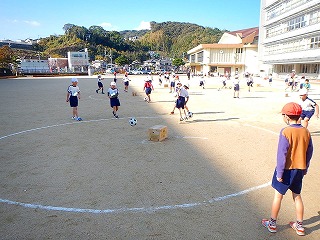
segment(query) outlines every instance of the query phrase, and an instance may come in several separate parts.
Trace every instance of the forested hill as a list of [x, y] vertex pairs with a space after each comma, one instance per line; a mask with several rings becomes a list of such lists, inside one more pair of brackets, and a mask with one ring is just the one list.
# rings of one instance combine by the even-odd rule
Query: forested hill
[[190, 23], [178, 22], [169, 22], [171, 21], [159, 23], [153, 22], [150, 23], [151, 29], [150, 31], [143, 30], [141, 31], [126, 31], [120, 32], [123, 36], [127, 37], [131, 37], [134, 35], [138, 36], [142, 44], [149, 47], [153, 51], [158, 51], [169, 55], [172, 57], [177, 57], [182, 56], [182, 53], [187, 51], [196, 46], [200, 44], [213, 43], [217, 43], [221, 37], [223, 33], [228, 30], [221, 30], [217, 28], [213, 28], [205, 27]]
[[[42, 38], [35, 50], [41, 53], [43, 57], [47, 56], [56, 57], [66, 57], [67, 51], [77, 51], [81, 49], [88, 48], [91, 59], [102, 59], [107, 58], [109, 53], [112, 52], [113, 59], [122, 56], [130, 62], [135, 60], [142, 61], [148, 59], [150, 51], [157, 53], [157, 56], [161, 56], [177, 58], [181, 58], [189, 50], [200, 44], [210, 43], [214, 43], [218, 42], [223, 33], [227, 31], [216, 28], [203, 27], [192, 23], [170, 22], [165, 22], [161, 23], [151, 22], [151, 30], [130, 30], [118, 32], [116, 31], [107, 31], [100, 26], [92, 26], [88, 28], [71, 24], [65, 24], [63, 28], [66, 34], [57, 36], [52, 35], [46, 38]], [[134, 39], [133, 41], [128, 39]]]

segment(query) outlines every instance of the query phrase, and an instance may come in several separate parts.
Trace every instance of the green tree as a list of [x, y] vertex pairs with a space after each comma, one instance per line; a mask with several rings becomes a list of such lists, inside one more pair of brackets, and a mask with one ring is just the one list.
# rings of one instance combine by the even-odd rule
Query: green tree
[[175, 58], [172, 62], [172, 66], [173, 65], [177, 67], [179, 67], [185, 64], [186, 63], [182, 60], [184, 59], [179, 58]]
[[15, 74], [17, 74], [18, 65], [22, 62], [21, 61], [19, 57], [15, 55], [14, 51], [8, 46], [2, 46], [0, 49], [0, 67], [10, 69]]
[[126, 64], [129, 64], [129, 61], [127, 57], [123, 55], [121, 55], [115, 59], [115, 63], [118, 65], [122, 66]]

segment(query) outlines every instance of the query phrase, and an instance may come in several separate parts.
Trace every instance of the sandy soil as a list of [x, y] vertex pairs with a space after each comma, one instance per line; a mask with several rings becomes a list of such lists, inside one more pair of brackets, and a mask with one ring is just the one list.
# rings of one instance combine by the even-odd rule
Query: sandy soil
[[[263, 80], [255, 82], [262, 85], [248, 92], [243, 82], [239, 99], [233, 99], [233, 89], [218, 90], [221, 84], [218, 78], [207, 79], [205, 89], [199, 88], [197, 79], [186, 80], [186, 76], [181, 76], [182, 81], [190, 85], [190, 100], [188, 105], [194, 116], [186, 122], [180, 124], [178, 111], [173, 115], [169, 115], [174, 103], [174, 97], [167, 88], [158, 85], [157, 77], [153, 77], [155, 90], [152, 94], [152, 103], [146, 103], [143, 99], [143, 76], [131, 76], [129, 92], [124, 92], [120, 75], [118, 81], [121, 105], [118, 119], [113, 118], [107, 95], [96, 94], [96, 77], [79, 77], [81, 93], [79, 112], [84, 121], [78, 122], [71, 120], [71, 109], [65, 100], [70, 78], [27, 78], [0, 80], [0, 233], [1, 239], [296, 239], [297, 235], [287, 224], [295, 218], [294, 206], [289, 192], [284, 198], [278, 221], [278, 232], [273, 235], [260, 225], [261, 219], [269, 216], [274, 191], [269, 185], [275, 164], [278, 136], [280, 129], [285, 126], [279, 113], [284, 103], [298, 99], [297, 93], [284, 92], [282, 82], [275, 81], [271, 87]], [[305, 179], [302, 196], [305, 204], [305, 215], [306, 239], [320, 239], [319, 197], [320, 121], [312, 117], [309, 127], [315, 148], [310, 170]], [[168, 138], [161, 142], [152, 142], [148, 140], [147, 130], [154, 125], [164, 125], [168, 127]], [[314, 85], [309, 96], [320, 103], [320, 87]], [[127, 121], [134, 116], [139, 123], [132, 128]], [[113, 77], [107, 75], [103, 82], [106, 89]], [[133, 90], [139, 96], [132, 96]]]

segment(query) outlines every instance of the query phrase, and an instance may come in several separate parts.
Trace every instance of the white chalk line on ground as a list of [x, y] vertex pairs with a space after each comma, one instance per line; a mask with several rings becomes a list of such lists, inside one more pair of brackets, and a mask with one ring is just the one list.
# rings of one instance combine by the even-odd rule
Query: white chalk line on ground
[[270, 133], [275, 135], [279, 135], [280, 134], [273, 131], [267, 129], [252, 125], [248, 124], [244, 124], [244, 126], [247, 126], [262, 130]]
[[[53, 211], [72, 212], [77, 213], [83, 213], [104, 214], [134, 212], [134, 213], [155, 212], [165, 210], [169, 210], [190, 208], [209, 205], [215, 202], [223, 201], [228, 199], [246, 194], [250, 192], [264, 188], [270, 186], [271, 182], [269, 182], [264, 184], [257, 186], [238, 192], [219, 197], [213, 198], [209, 200], [201, 202], [195, 203], [188, 203], [172, 205], [167, 205], [152, 207], [144, 207], [126, 208], [104, 209], [77, 208], [62, 207], [42, 205], [40, 204], [26, 203], [4, 199], [0, 198], [0, 202], [6, 204], [19, 206], [27, 208], [44, 210]], [[105, 121], [112, 120], [118, 120], [116, 119], [99, 119], [97, 120], [93, 120], [74, 122], [65, 123], [42, 127], [26, 130], [0, 137], [0, 140], [10, 137], [25, 133], [56, 127], [58, 127], [75, 124]], [[273, 134], [277, 134], [276, 133], [267, 129], [262, 128], [247, 124], [244, 125], [263, 130]], [[193, 137], [189, 137], [177, 136], [177, 138], [187, 138], [206, 139], [208, 138]], [[159, 118], [157, 117], [140, 117], [143, 118]], [[124, 119], [123, 117], [119, 119]]]
[[254, 187], [235, 193], [211, 199], [210, 200], [196, 203], [189, 203], [173, 205], [168, 205], [153, 207], [143, 207], [127, 208], [105, 209], [96, 209], [74, 208], [61, 207], [53, 206], [49, 206], [37, 204], [23, 203], [4, 199], [0, 199], [0, 203], [7, 203], [7, 204], [20, 206], [33, 209], [39, 209], [51, 211], [73, 212], [78, 213], [86, 213], [103, 214], [120, 213], [133, 212], [135, 213], [154, 212], [165, 210], [184, 209], [208, 205], [234, 197], [240, 196], [259, 189], [264, 188], [270, 185], [270, 182]]

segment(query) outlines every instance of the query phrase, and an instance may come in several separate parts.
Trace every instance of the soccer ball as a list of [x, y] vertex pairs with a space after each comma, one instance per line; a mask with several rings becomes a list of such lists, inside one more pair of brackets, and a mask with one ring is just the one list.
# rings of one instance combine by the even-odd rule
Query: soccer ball
[[148, 97], [146, 97], [145, 96], [144, 101], [148, 101]]
[[193, 117], [193, 113], [192, 112], [188, 112], [188, 117], [191, 118]]
[[137, 120], [133, 117], [129, 119], [129, 123], [131, 126], [135, 126], [137, 124]]

